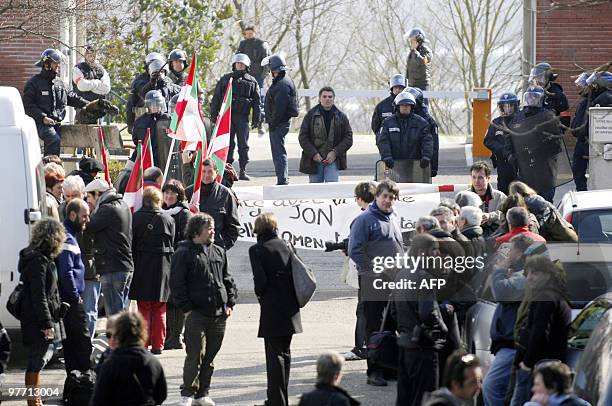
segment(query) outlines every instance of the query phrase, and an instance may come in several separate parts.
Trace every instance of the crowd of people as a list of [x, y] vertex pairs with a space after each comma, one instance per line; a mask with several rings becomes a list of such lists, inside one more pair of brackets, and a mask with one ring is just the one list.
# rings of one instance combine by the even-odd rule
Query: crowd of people
[[[114, 187], [96, 176], [105, 168], [95, 159], [85, 157], [68, 177], [59, 158], [61, 126], [67, 104], [90, 114], [98, 107], [103, 115], [113, 109], [103, 101], [110, 90], [110, 76], [96, 60], [96, 48], [87, 47], [84, 61], [74, 68], [74, 92], [56, 80], [63, 57], [58, 50], [45, 50], [38, 64], [43, 69], [27, 83], [23, 99], [27, 114], [33, 117], [44, 145], [47, 218], [35, 223], [30, 244], [19, 253], [19, 270], [24, 289], [20, 321], [27, 352], [26, 386], [39, 387], [41, 370], [61, 347], [67, 373], [97, 374], [91, 405], [124, 404], [162, 404], [168, 395], [163, 367], [156, 357], [165, 350], [184, 349], [186, 354], [180, 391], [182, 405], [215, 405], [210, 393], [215, 360], [239, 295], [226, 258], [239, 236], [238, 201], [231, 189], [233, 181], [251, 179], [247, 173], [249, 127], [260, 130], [267, 121], [277, 186], [289, 184], [285, 139], [293, 117], [299, 116], [297, 93], [283, 56], [271, 54], [267, 43], [255, 37], [255, 27], [246, 27], [244, 40], [231, 60], [232, 72], [224, 75], [216, 85], [210, 111], [214, 123], [231, 77], [233, 85], [231, 138], [227, 162], [232, 170], [234, 148], [238, 145], [238, 174], [226, 169], [223, 184], [216, 182], [219, 171], [215, 159], [203, 159], [199, 207], [187, 205], [194, 188], [194, 154], [183, 154], [183, 178], [164, 181], [163, 171], [155, 166], [145, 171], [142, 208], [132, 213], [122, 196], [134, 162], [129, 161]], [[557, 182], [553, 163], [560, 152], [564, 113], [570, 108], [550, 64], [536, 65], [520, 111], [518, 96], [505, 92], [497, 102], [501, 116], [492, 121], [485, 140], [498, 174], [498, 190], [491, 185], [492, 167], [481, 161], [470, 167], [470, 187], [417, 220], [414, 237], [402, 234], [394, 208], [400, 192], [394, 181], [362, 182], [354, 190], [361, 213], [352, 223], [344, 252], [355, 265], [359, 283], [354, 346], [347, 354], [325, 353], [317, 359], [317, 389], [302, 396], [300, 405], [355, 405], [359, 403], [339, 387], [343, 360], [367, 359], [367, 385], [386, 386], [388, 379], [397, 379], [397, 405], [462, 405], [481, 393], [486, 405], [584, 404], [570, 393], [570, 372], [565, 362], [568, 331], [571, 318], [564, 269], [547, 257], [546, 241], [577, 241], [576, 233], [551, 204]], [[292, 274], [293, 247], [278, 236], [279, 224], [273, 213], [261, 213], [253, 225], [258, 242], [249, 249], [255, 293], [261, 308], [258, 336], [265, 340], [268, 406], [288, 406], [292, 336], [303, 331]], [[428, 91], [432, 56], [422, 30], [414, 29], [407, 35], [410, 46], [406, 76], [397, 73], [389, 78], [390, 95], [376, 106], [371, 121], [381, 159], [389, 170], [400, 160], [414, 160], [434, 177], [438, 171], [438, 128], [422, 91]], [[186, 52], [175, 48], [167, 59], [155, 52], [146, 56], [144, 70], [133, 81], [127, 105], [127, 126], [136, 143], [151, 133], [154, 161], [162, 166], [160, 121], [167, 121], [186, 78]], [[335, 90], [327, 85], [319, 90], [319, 103], [304, 115], [298, 137], [302, 152], [299, 168], [314, 183], [339, 181], [339, 172], [348, 168], [347, 153], [354, 141], [348, 116], [335, 106]], [[467, 312], [475, 302], [484, 271], [491, 275], [493, 294], [498, 302], [491, 331], [493, 361], [484, 378], [479, 360], [467, 351], [460, 335]], [[611, 105], [612, 74], [596, 72], [583, 77], [583, 98], [571, 126], [580, 143], [585, 144], [588, 107]], [[470, 265], [465, 272], [425, 265], [413, 272], [402, 269], [373, 270], [374, 257], [390, 257], [405, 253], [411, 257], [472, 258], [487, 257], [485, 271]], [[438, 272], [447, 282], [445, 289], [413, 293], [374, 288], [376, 281], [422, 280]], [[104, 299], [109, 351], [95, 363], [91, 358], [101, 295]], [[373, 338], [384, 330], [396, 338], [397, 358], [383, 363]], [[585, 146], [573, 157], [576, 185], [583, 185]], [[273, 81], [264, 95], [264, 77], [270, 71]], [[40, 396], [29, 396], [28, 405], [42, 405]], [[138, 312], [129, 310], [130, 299], [136, 302]], [[108, 388], [120, 386], [128, 389], [119, 393]]]

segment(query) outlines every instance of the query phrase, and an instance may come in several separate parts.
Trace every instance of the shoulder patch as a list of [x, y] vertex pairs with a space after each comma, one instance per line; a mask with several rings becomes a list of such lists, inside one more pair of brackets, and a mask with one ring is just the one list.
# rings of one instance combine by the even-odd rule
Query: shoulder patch
[[400, 132], [400, 128], [396, 127], [390, 127], [389, 130], [389, 132]]

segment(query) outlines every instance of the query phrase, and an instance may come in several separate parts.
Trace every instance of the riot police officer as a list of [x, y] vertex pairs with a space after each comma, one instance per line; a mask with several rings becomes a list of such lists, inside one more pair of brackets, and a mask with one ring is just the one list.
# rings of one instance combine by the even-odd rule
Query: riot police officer
[[517, 174], [514, 164], [508, 161], [509, 158], [508, 153], [511, 149], [511, 142], [509, 133], [505, 130], [510, 124], [514, 116], [518, 110], [519, 100], [515, 93], [507, 92], [502, 94], [498, 100], [498, 108], [500, 116], [492, 120], [484, 139], [484, 144], [492, 153], [491, 158], [493, 165], [497, 170], [497, 176], [498, 190], [502, 191], [504, 194], [508, 194], [508, 190], [509, 184], [517, 178]]
[[408, 87], [405, 91], [413, 95], [417, 104], [413, 108], [414, 113], [425, 119], [428, 123], [433, 142], [433, 156], [431, 162], [431, 176], [433, 177], [437, 176], [438, 167], [439, 145], [439, 135], [437, 122], [434, 119], [430, 114], [425, 99], [421, 90], [413, 87]]
[[590, 107], [612, 107], [612, 73], [607, 72], [594, 72], [585, 80], [584, 84], [586, 85], [582, 93], [583, 95], [577, 106], [575, 116], [571, 123], [572, 133], [577, 139], [572, 161], [572, 171], [577, 191], [582, 191], [587, 190], [587, 185], [586, 172], [588, 167], [589, 153], [589, 122], [588, 111]]
[[168, 77], [172, 80], [175, 85], [182, 87], [185, 83], [187, 78], [187, 74], [185, 71], [188, 65], [186, 53], [180, 49], [175, 49], [170, 52], [168, 57], [169, 71]]
[[140, 97], [144, 99], [147, 93], [151, 90], [159, 90], [166, 101], [166, 108], [172, 97], [180, 93], [181, 87], [175, 84], [168, 76], [168, 71], [167, 62], [159, 59], [155, 59], [148, 65], [147, 69], [149, 74], [149, 80], [140, 90]]
[[232, 107], [230, 141], [227, 159], [228, 164], [234, 161], [233, 155], [236, 144], [238, 144], [239, 166], [240, 164], [239, 179], [249, 181], [250, 177], [246, 174], [246, 167], [249, 161], [248, 153], [249, 149], [248, 143], [249, 133], [249, 116], [252, 110], [251, 128], [259, 128], [261, 117], [261, 103], [259, 86], [255, 78], [248, 73], [251, 62], [249, 57], [245, 54], [238, 53], [233, 56], [231, 62], [232, 72], [224, 75], [217, 83], [211, 105], [211, 114], [213, 122], [216, 122], [230, 78], [233, 78], [232, 91]]
[[290, 118], [299, 116], [299, 108], [295, 86], [292, 80], [286, 76], [286, 71], [289, 70], [283, 57], [279, 55], [273, 55], [261, 61], [262, 66], [269, 66], [273, 79], [272, 83], [266, 94], [265, 101], [265, 119], [269, 126], [269, 131], [272, 157], [277, 178], [277, 185], [284, 185], [288, 184], [288, 166], [287, 153], [285, 147], [285, 139], [290, 127]]
[[[145, 103], [146, 113], [137, 118], [134, 123], [133, 130], [132, 139], [135, 144], [139, 142], [144, 142], [147, 132], [149, 128], [154, 167], [164, 168], [166, 156], [160, 156], [159, 151], [159, 144], [167, 140], [159, 139], [167, 136], [163, 131], [169, 123], [170, 117], [167, 113], [167, 103], [165, 98], [160, 90], [150, 90], [145, 96]], [[134, 152], [131, 159], [135, 162], [136, 152]]]
[[60, 125], [65, 116], [67, 105], [77, 108], [85, 108], [90, 104], [87, 100], [66, 88], [61, 78], [57, 77], [60, 70], [60, 64], [66, 60], [65, 56], [57, 49], [47, 49], [42, 52], [40, 59], [35, 65], [41, 67], [41, 72], [29, 79], [25, 86], [23, 96], [23, 102], [26, 113], [35, 120], [39, 137], [44, 141], [44, 156], [51, 155], [60, 155], [61, 142]]
[[388, 168], [393, 168], [395, 160], [405, 159], [420, 160], [420, 168], [426, 168], [429, 166], [433, 156], [433, 141], [427, 121], [413, 112], [416, 102], [414, 96], [407, 92], [402, 92], [396, 96], [394, 101], [395, 105], [395, 114], [385, 119], [377, 138], [377, 144], [381, 157]]
[[127, 100], [126, 109], [127, 115], [126, 122], [129, 134], [132, 134], [133, 124], [136, 119], [143, 114], [146, 113], [146, 109], [144, 105], [144, 96], [141, 98], [141, 90], [150, 80], [148, 67], [155, 59], [166, 63], [164, 58], [159, 52], [151, 52], [145, 57], [144, 64], [144, 71], [137, 75], [131, 84], [130, 93]]
[[416, 87], [422, 90], [428, 90], [431, 77], [431, 72], [430, 72], [433, 55], [431, 49], [424, 45], [426, 39], [425, 34], [420, 28], [413, 28], [406, 36], [409, 42], [410, 51], [407, 60], [406, 75], [409, 87]]
[[544, 62], [538, 64], [530, 71], [529, 82], [544, 89], [545, 93], [545, 97], [543, 103], [543, 107], [554, 111], [557, 116], [562, 116], [561, 123], [567, 126], [569, 125], [569, 113], [567, 113], [569, 106], [568, 100], [563, 90], [562, 86], [555, 82], [558, 76], [553, 70], [551, 64]]
[[557, 161], [562, 150], [562, 145], [558, 119], [553, 111], [544, 107], [545, 92], [543, 87], [532, 85], [523, 93], [523, 109], [516, 113], [510, 125], [512, 151], [505, 152], [509, 162], [516, 162], [518, 167], [518, 178], [533, 188], [543, 197], [551, 203], [554, 198], [558, 165]]
[[377, 104], [372, 115], [371, 127], [376, 137], [381, 127], [384, 119], [393, 115], [394, 109], [393, 102], [396, 96], [406, 88], [406, 80], [404, 76], [400, 74], [393, 74], [389, 80], [389, 87], [391, 94], [386, 98]]

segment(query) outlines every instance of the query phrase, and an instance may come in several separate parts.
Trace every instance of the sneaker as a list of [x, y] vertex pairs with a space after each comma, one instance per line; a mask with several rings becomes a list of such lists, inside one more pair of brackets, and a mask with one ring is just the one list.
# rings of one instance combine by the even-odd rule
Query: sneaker
[[194, 399], [191, 397], [182, 396], [179, 405], [182, 406], [192, 406], [193, 404]]
[[239, 173], [239, 180], [241, 180], [250, 181], [250, 177], [246, 174], [245, 170], [241, 169]]
[[210, 396], [205, 396], [203, 397], [197, 398], [193, 400], [192, 406], [215, 406], [215, 403]]
[[343, 354], [343, 355], [346, 361], [351, 361], [362, 360], [363, 358], [358, 354], [352, 351], [350, 351]]

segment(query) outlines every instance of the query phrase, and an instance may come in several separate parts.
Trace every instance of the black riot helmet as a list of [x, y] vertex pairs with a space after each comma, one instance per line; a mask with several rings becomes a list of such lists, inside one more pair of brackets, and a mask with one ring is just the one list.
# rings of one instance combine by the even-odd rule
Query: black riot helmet
[[529, 78], [529, 82], [541, 87], [546, 88], [549, 82], [552, 82], [556, 80], [559, 74], [554, 73], [552, 67], [549, 63], [543, 62], [539, 63], [532, 68]]
[[404, 88], [402, 89], [406, 88], [406, 78], [401, 74], [395, 74], [390, 77], [389, 82], [389, 90], [393, 90], [394, 87], [398, 86]]
[[66, 58], [62, 52], [56, 49], [49, 48], [45, 50], [41, 53], [40, 59], [34, 65], [42, 68], [46, 62], [52, 62], [60, 64], [66, 60]]
[[406, 39], [414, 38], [420, 46], [424, 43], [426, 38], [423, 30], [419, 28], [412, 28], [406, 35]]
[[176, 61], [182, 61], [185, 68], [188, 66], [186, 52], [180, 49], [175, 49], [170, 52], [170, 53], [168, 57], [169, 62], [171, 68], [172, 66], [171, 62]]
[[513, 115], [518, 109], [519, 104], [519, 99], [513, 92], [507, 92], [502, 94], [498, 100], [498, 108], [500, 112], [501, 116], [507, 117]]
[[420, 89], [413, 87], [408, 87], [403, 91], [409, 93], [414, 97], [415, 101], [418, 106], [422, 106], [423, 104], [423, 100], [424, 98], [423, 93]]
[[146, 93], [145, 98], [145, 106], [147, 109], [148, 113], [152, 114], [159, 113], [164, 113], [167, 111], [166, 100], [160, 90], [151, 90]]
[[542, 107], [544, 102], [545, 92], [543, 88], [535, 85], [530, 85], [527, 89], [523, 94], [523, 105], [526, 107]]
[[277, 71], [287, 71], [290, 69], [286, 65], [285, 59], [281, 55], [275, 54], [265, 58], [261, 62], [262, 67], [269, 65], [272, 72]]

